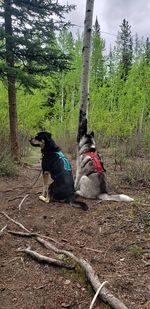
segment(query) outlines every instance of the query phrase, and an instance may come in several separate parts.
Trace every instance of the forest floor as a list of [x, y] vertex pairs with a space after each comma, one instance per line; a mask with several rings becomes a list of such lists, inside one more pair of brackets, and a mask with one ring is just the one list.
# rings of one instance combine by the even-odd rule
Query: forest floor
[[[96, 272], [101, 282], [108, 280], [107, 287], [112, 294], [124, 302], [129, 309], [146, 309], [150, 308], [150, 206], [149, 185], [132, 187], [122, 181], [123, 171], [115, 172], [111, 163], [108, 175], [108, 181], [112, 190], [111, 193], [124, 193], [134, 197], [135, 201], [131, 203], [115, 202], [105, 202], [98, 204], [92, 200], [86, 200], [90, 210], [86, 212], [71, 207], [64, 203], [55, 203], [45, 204], [37, 198], [42, 190], [42, 177], [32, 186], [38, 176], [40, 169], [40, 160], [38, 155], [31, 162], [19, 168], [18, 175], [14, 177], [0, 177], [0, 230], [7, 226], [1, 233], [0, 238], [0, 309], [59, 309], [63, 308], [88, 309], [94, 294], [82, 272], [47, 265], [39, 263], [24, 253], [17, 252], [17, 248], [24, 248], [28, 246], [40, 253], [50, 257], [56, 257], [53, 252], [44, 248], [34, 238], [21, 237], [10, 234], [9, 230], [24, 231], [4, 216], [3, 211], [13, 219], [21, 223], [29, 230], [51, 238], [60, 243], [61, 248], [68, 250], [78, 257], [86, 259]], [[98, 300], [93, 308], [98, 309], [110, 308]], [[19, 204], [27, 193], [30, 193], [23, 203], [19, 211]], [[76, 163], [72, 160], [73, 169]], [[58, 247], [57, 242], [52, 243]], [[28, 190], [31, 185], [32, 189]]]

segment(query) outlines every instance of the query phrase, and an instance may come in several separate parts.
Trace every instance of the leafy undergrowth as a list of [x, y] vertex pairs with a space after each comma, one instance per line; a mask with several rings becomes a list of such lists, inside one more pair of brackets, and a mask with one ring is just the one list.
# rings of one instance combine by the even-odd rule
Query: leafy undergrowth
[[[18, 175], [12, 178], [4, 177], [0, 179], [0, 211], [4, 211], [12, 218], [20, 222], [28, 229], [50, 237], [61, 243], [61, 247], [72, 252], [77, 256], [85, 259], [89, 262], [96, 272], [101, 282], [108, 280], [108, 290], [125, 303], [128, 308], [137, 309], [149, 309], [150, 289], [149, 269], [150, 263], [150, 249], [149, 245], [150, 235], [150, 203], [149, 188], [145, 186], [130, 186], [122, 180], [124, 175], [119, 171], [114, 171], [111, 165], [108, 174], [108, 181], [111, 192], [124, 193], [136, 198], [134, 202], [129, 204], [125, 203], [105, 202], [98, 204], [94, 201], [86, 201], [89, 206], [89, 211], [85, 212], [70, 207], [66, 204], [53, 203], [49, 204], [44, 204], [37, 198], [42, 189], [42, 178], [39, 178], [37, 182], [30, 192], [30, 194], [23, 203], [20, 211], [18, 207], [23, 197], [29, 192], [29, 188], [35, 181], [39, 174], [40, 168], [40, 161], [39, 156], [34, 155], [35, 161], [35, 165], [27, 164], [20, 168]], [[88, 283], [82, 272], [76, 271], [76, 272], [53, 267], [45, 264], [40, 264], [24, 254], [16, 252], [17, 248], [23, 248], [30, 246], [35, 250], [50, 257], [54, 257], [54, 253], [45, 249], [33, 239], [29, 238], [14, 236], [8, 233], [8, 229], [15, 230], [20, 230], [20, 228], [0, 214], [0, 230], [7, 224], [7, 226], [0, 238], [0, 258], [1, 264], [0, 289], [1, 293], [0, 304], [0, 309], [59, 309], [63, 308], [84, 309], [89, 308], [92, 298], [94, 294], [90, 288]], [[109, 308], [98, 300], [94, 308], [103, 309]], [[73, 160], [72, 164], [75, 168], [75, 163]]]

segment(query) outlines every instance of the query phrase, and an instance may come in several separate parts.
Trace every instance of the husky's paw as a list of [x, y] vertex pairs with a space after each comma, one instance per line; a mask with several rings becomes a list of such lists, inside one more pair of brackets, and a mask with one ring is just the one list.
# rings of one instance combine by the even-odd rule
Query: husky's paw
[[79, 196], [84, 197], [81, 191], [80, 190], [76, 190], [78, 191], [75, 191], [75, 195]]
[[49, 198], [47, 197], [42, 196], [44, 195], [40, 195], [39, 198], [40, 200], [46, 203], [49, 203]]

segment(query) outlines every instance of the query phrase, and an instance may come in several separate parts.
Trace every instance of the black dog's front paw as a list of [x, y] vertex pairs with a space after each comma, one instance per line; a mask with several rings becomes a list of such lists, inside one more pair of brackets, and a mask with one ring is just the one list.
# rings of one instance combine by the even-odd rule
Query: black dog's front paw
[[40, 200], [46, 203], [50, 203], [48, 202], [50, 201], [48, 197], [43, 197], [45, 196], [41, 195], [39, 197]]

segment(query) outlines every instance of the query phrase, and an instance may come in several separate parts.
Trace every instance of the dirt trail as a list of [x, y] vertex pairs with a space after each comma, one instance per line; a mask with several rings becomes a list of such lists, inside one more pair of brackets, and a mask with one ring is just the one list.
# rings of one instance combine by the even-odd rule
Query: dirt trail
[[[146, 309], [150, 308], [150, 249], [149, 245], [150, 233], [150, 198], [148, 192], [148, 188], [132, 190], [122, 185], [121, 189], [126, 194], [137, 197], [135, 202], [131, 204], [110, 202], [105, 202], [97, 205], [95, 201], [88, 201], [89, 211], [85, 213], [79, 209], [70, 208], [67, 204], [52, 203], [47, 205], [44, 204], [37, 198], [42, 188], [42, 180], [40, 177], [36, 184], [22, 205], [21, 210], [18, 207], [22, 199], [29, 191], [28, 187], [33, 184], [40, 171], [40, 159], [32, 158], [35, 163], [20, 168], [18, 176], [11, 178], [4, 177], [0, 179], [0, 212], [4, 211], [12, 218], [20, 222], [28, 229], [33, 232], [37, 232], [53, 238], [62, 244], [62, 248], [71, 250], [76, 256], [86, 258], [97, 273], [101, 282], [107, 280], [109, 283], [109, 289], [113, 294], [124, 302], [129, 308], [136, 309]], [[11, 235], [7, 230], [21, 230], [16, 225], [8, 220], [0, 213], [0, 231], [7, 223], [7, 227], [0, 237], [0, 309], [59, 309], [64, 308], [85, 309], [89, 308], [90, 303], [94, 294], [92, 292], [82, 274], [75, 273], [71, 271], [40, 264], [23, 254], [16, 251], [19, 247], [24, 248], [29, 245], [38, 252], [54, 258], [54, 254], [40, 246], [35, 240]], [[100, 309], [107, 308], [101, 303], [97, 302], [95, 308]]]

